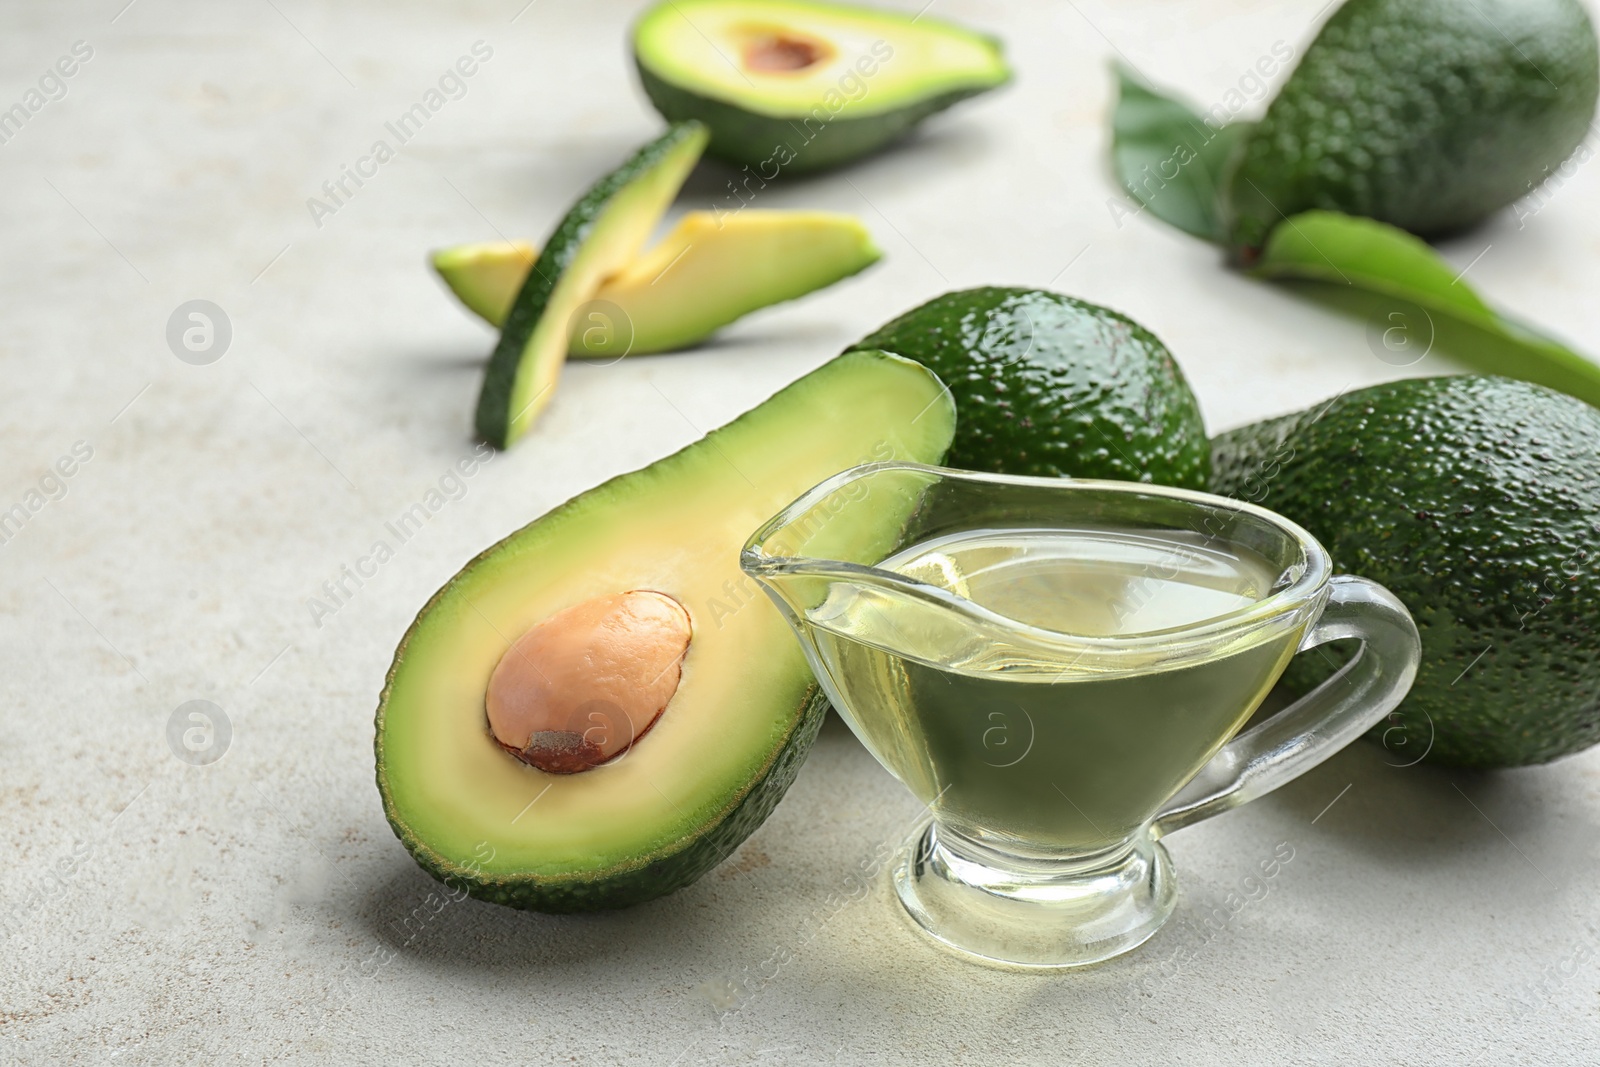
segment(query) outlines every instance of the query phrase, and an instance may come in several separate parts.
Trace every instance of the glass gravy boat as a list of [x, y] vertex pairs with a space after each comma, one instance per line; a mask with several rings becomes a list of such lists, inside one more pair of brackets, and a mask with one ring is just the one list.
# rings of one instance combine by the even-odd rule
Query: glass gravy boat
[[[1269, 792], [1319, 763], [1383, 719], [1401, 700], [1414, 678], [1420, 653], [1416, 629], [1404, 607], [1382, 587], [1360, 578], [1333, 575], [1328, 553], [1305, 530], [1264, 508], [1207, 494], [1134, 483], [999, 476], [902, 463], [857, 466], [820, 484], [761, 527], [744, 546], [740, 564], [777, 603], [834, 706], [871, 753], [925, 804], [928, 814], [890, 868], [896, 894], [917, 925], [943, 943], [991, 962], [1033, 967], [1068, 967], [1097, 962], [1132, 949], [1154, 934], [1175, 908], [1175, 880], [1160, 836]], [[1295, 652], [1347, 637], [1363, 642], [1355, 658], [1313, 692], [1236, 738]]]

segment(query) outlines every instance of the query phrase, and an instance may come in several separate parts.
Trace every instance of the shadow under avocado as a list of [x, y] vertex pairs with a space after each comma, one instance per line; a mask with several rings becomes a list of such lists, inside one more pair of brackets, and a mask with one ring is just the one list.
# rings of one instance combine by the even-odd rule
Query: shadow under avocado
[[[658, 899], [622, 909], [578, 914], [543, 914], [478, 900], [433, 879], [388, 834], [379, 845], [384, 857], [368, 867], [370, 874], [327, 900], [325, 907], [343, 927], [362, 932], [367, 942], [382, 947], [375, 955], [421, 969], [464, 976], [483, 974], [503, 982], [519, 976], [536, 986], [547, 971], [570, 983], [573, 972], [592, 970], [602, 983], [606, 974], [653, 971], [712, 982], [750, 954], [752, 943], [762, 948], [757, 960], [786, 935], [763, 921], [763, 898], [778, 892], [791, 898], [796, 921], [813, 905], [797, 873], [770, 861], [762, 845], [763, 834], [775, 831], [804, 838], [798, 856], [820, 855], [827, 831], [781, 803], [771, 819], [723, 862], [694, 883]], [[829, 716], [813, 749], [859, 750], [859, 743], [843, 723]], [[834, 865], [847, 867], [854, 857], [825, 854]]]
[[[795, 172], [776, 163], [740, 166], [708, 156], [699, 163], [679, 191], [678, 204], [686, 210], [710, 210], [719, 214], [737, 211], [740, 207], [802, 210], [806, 205], [761, 203], [762, 194], [781, 190], [834, 189], [844, 177], [854, 183], [878, 170], [894, 168], [922, 174], [929, 168], [943, 168], [959, 160], [984, 159], [994, 138], [981, 121], [924, 124], [867, 156], [839, 166], [817, 170]], [[871, 215], [871, 208], [863, 203], [858, 214]]]
[[552, 915], [524, 911], [467, 897], [463, 891], [433, 880], [396, 845], [369, 885], [355, 889], [331, 909], [388, 951], [424, 969], [505, 977], [557, 970], [569, 972], [575, 966], [632, 970], [658, 967], [682, 970], [684, 945], [708, 944], [728, 936], [729, 910], [715, 906], [715, 871], [697, 884], [663, 898], [620, 910], [582, 914]]
[[447, 352], [436, 349], [393, 352], [386, 353], [385, 361], [399, 367], [409, 376], [414, 378], [451, 377], [464, 375], [481, 377], [493, 344], [492, 339], [487, 339], [484, 345], [470, 349], [455, 350]]
[[1360, 738], [1322, 764], [1256, 802], [1292, 814], [1295, 819], [1395, 865], [1396, 869], [1457, 866], [1467, 856], [1476, 865], [1485, 849], [1511, 849], [1507, 842], [1532, 841], [1548, 829], [1553, 817], [1548, 811], [1538, 767], [1491, 771], [1443, 766], [1420, 759], [1425, 746], [1414, 742], [1386, 745], [1370, 737]]
[[[1397, 713], [1323, 763], [1253, 803], [1292, 813], [1295, 819], [1403, 868], [1424, 865], [1450, 867], [1463, 855], [1478, 857], [1483, 846], [1511, 850], [1507, 842], [1537, 838], [1551, 823], [1543, 765], [1495, 770], [1452, 767], [1427, 760], [1433, 741], [1431, 724], [1425, 733]], [[1293, 703], [1302, 691], [1280, 680], [1242, 730], [1248, 730]], [[1354, 649], [1353, 643], [1341, 641], [1322, 646], [1328, 667], [1309, 680], [1313, 684], [1331, 676]]]

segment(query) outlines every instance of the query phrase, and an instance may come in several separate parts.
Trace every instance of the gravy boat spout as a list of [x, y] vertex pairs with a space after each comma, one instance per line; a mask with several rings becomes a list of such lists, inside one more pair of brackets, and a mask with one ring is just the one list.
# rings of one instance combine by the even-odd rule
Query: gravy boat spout
[[[908, 645], [927, 646], [930, 637], [941, 631], [960, 632], [974, 623], [964, 608], [973, 607], [949, 593], [877, 566], [903, 543], [928, 494], [940, 481], [939, 468], [892, 462], [859, 466], [820, 483], [758, 529], [741, 551], [741, 568], [761, 584], [795, 632], [810, 657], [817, 653], [814, 628], [859, 630], [870, 621], [876, 642], [902, 640]], [[813, 667], [822, 679], [824, 666], [813, 661]]]

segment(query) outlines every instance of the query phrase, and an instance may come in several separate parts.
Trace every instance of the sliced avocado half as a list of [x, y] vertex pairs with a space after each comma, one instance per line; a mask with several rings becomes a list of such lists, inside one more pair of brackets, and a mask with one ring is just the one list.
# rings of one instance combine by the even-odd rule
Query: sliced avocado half
[[[938, 463], [953, 436], [955, 415], [949, 394], [931, 371], [882, 351], [838, 356], [731, 423], [673, 455], [580, 495], [477, 556], [428, 601], [398, 647], [376, 715], [376, 776], [388, 819], [400, 839], [427, 871], [484, 899], [547, 912], [623, 907], [677, 890], [716, 865], [765, 819], [793, 779], [826, 709], [797, 643], [776, 610], [739, 569], [739, 551], [751, 531], [815, 483], [858, 463], [896, 458]], [[565, 701], [577, 722], [534, 725], [510, 737], [503, 722], [519, 713], [516, 702], [543, 685]], [[877, 540], [893, 536], [908, 515], [878, 514], [829, 535]], [[586, 679], [582, 660], [597, 648], [618, 671]], [[611, 673], [631, 671], [639, 684], [606, 689]], [[618, 653], [615, 632], [639, 636]]]
[[[669, 351], [691, 345], [754, 310], [800, 297], [857, 273], [882, 257], [861, 220], [844, 213], [747, 210], [721, 216], [709, 211], [689, 212], [660, 242], [606, 281], [594, 296], [597, 315], [604, 304], [620, 312], [620, 323], [574, 321], [568, 355], [578, 358], [612, 357]], [[525, 241], [496, 241], [458, 246], [435, 253], [432, 263], [444, 281], [469, 309], [495, 326], [501, 325], [537, 254]]]
[[737, 164], [756, 167], [761, 179], [834, 166], [882, 147], [937, 111], [1008, 82], [1011, 75], [998, 40], [928, 16], [808, 0], [664, 0], [641, 15], [633, 31], [634, 56], [645, 91], [658, 110], [671, 121], [698, 119], [712, 129], [710, 153]]
[[543, 247], [512, 304], [485, 374], [476, 412], [476, 430], [489, 443], [505, 449], [526, 432], [549, 401], [565, 359], [573, 321], [605, 281], [636, 258], [704, 150], [709, 132], [697, 121], [676, 124], [588, 190], [567, 213]]

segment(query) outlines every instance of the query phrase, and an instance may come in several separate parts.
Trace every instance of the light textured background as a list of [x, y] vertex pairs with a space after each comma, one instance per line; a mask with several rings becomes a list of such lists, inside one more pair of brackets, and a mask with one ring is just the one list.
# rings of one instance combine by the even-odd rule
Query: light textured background
[[[1171, 839], [1183, 886], [1177, 919], [1144, 950], [1088, 972], [1049, 977], [984, 970], [938, 952], [896, 919], [880, 877], [859, 880], [915, 814], [915, 803], [833, 722], [785, 803], [730, 863], [687, 891], [620, 915], [546, 919], [468, 901], [432, 911], [428, 881], [387, 830], [372, 780], [371, 711], [393, 647], [419, 605], [473, 553], [578, 491], [675, 450], [825, 359], [883, 319], [947, 288], [986, 283], [1049, 285], [1130, 312], [1170, 343], [1218, 428], [1303, 406], [1338, 390], [1403, 373], [1372, 356], [1360, 325], [1219, 269], [1217, 253], [1146, 218], [1113, 223], [1105, 157], [1112, 49], [1201, 104], [1219, 100], [1276, 41], [1305, 41], [1315, 0], [938, 1], [933, 11], [1002, 33], [1020, 72], [1015, 86], [937, 119], [912, 143], [847, 170], [768, 190], [761, 204], [860, 212], [888, 252], [883, 265], [832, 292], [749, 318], [702, 352], [570, 369], [535, 435], [485, 469], [337, 613], [315, 626], [306, 602], [470, 450], [470, 414], [490, 334], [459, 311], [424, 267], [425, 250], [464, 240], [543, 235], [576, 193], [659, 127], [634, 84], [622, 41], [634, 4], [567, 0], [322, 4], [299, 0], [6, 3], [0, 105], [8, 108], [78, 39], [94, 56], [0, 153], [3, 509], [80, 440], [94, 456], [0, 553], [0, 842], [0, 1062], [980, 1063], [1589, 1063], [1600, 1042], [1595, 884], [1600, 881], [1600, 753], [1497, 776], [1398, 766], [1410, 756], [1360, 744], [1276, 795]], [[1522, 229], [1511, 212], [1445, 250], [1493, 300], [1597, 349], [1600, 170], [1582, 167]], [[495, 51], [468, 88], [319, 229], [305, 203], [480, 38]], [[165, 345], [168, 314], [191, 298], [214, 300], [232, 319], [232, 347], [212, 366], [186, 366]], [[175, 759], [164, 733], [175, 708], [192, 698], [217, 702], [233, 726], [230, 750], [208, 768]], [[1283, 842], [1295, 858], [1224, 923], [1201, 924]], [[718, 203], [728, 173], [703, 166], [679, 208]]]

